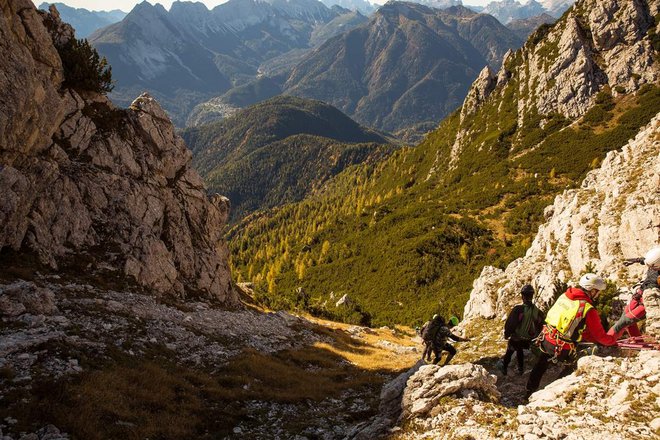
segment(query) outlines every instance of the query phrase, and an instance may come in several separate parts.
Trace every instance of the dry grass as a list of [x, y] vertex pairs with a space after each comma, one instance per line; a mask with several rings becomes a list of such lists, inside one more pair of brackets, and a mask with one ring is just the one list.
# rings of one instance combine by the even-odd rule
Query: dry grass
[[236, 406], [213, 377], [202, 373], [150, 361], [116, 365], [86, 374], [74, 382], [44, 382], [34, 387], [32, 402], [25, 408], [21, 418], [30, 421], [34, 424], [53, 423], [76, 438], [93, 440], [114, 438], [135, 439], [213, 438], [208, 435], [228, 435], [242, 413], [240, 406]]
[[260, 400], [293, 403], [309, 400], [319, 401], [328, 398], [339, 398], [344, 391], [373, 386], [376, 391], [384, 381], [383, 376], [356, 368], [332, 352], [314, 347], [301, 350], [281, 352], [273, 356], [267, 356], [251, 350], [247, 351], [223, 369], [220, 381], [225, 388], [231, 391], [237, 400]]
[[417, 347], [421, 351], [421, 344], [413, 341], [415, 333], [412, 329], [402, 326], [398, 326], [393, 329], [384, 328], [376, 329], [369, 329], [361, 334], [359, 338], [353, 337], [347, 331], [350, 325], [315, 319], [321, 325], [316, 331], [325, 334], [333, 339], [332, 344], [324, 343], [317, 343], [316, 347], [326, 350], [342, 357], [359, 368], [370, 371], [377, 371], [401, 372], [413, 366], [421, 356], [421, 353], [396, 353], [377, 344], [384, 341], [404, 347]]
[[[23, 398], [18, 398], [6, 414], [21, 420], [19, 429], [27, 431], [37, 429], [47, 423], [53, 423], [76, 438], [92, 440], [114, 438], [131, 439], [174, 439], [191, 438], [206, 439], [230, 436], [235, 425], [250, 420], [259, 424], [259, 418], [250, 413], [249, 406], [251, 401], [264, 401], [291, 404], [301, 404], [301, 408], [315, 408], [314, 402], [329, 399], [345, 399], [348, 393], [370, 402], [370, 409], [359, 415], [360, 419], [370, 416], [377, 408], [380, 387], [395, 374], [411, 366], [417, 359], [417, 354], [397, 355], [374, 344], [385, 339], [398, 345], [413, 344], [406, 329], [389, 330], [380, 329], [356, 338], [347, 333], [344, 324], [333, 324], [334, 328], [319, 326], [313, 329], [328, 341], [294, 350], [284, 350], [269, 356], [248, 348], [212, 373], [178, 365], [168, 361], [168, 353], [152, 350], [142, 358], [128, 356], [118, 351], [110, 353], [110, 359], [84, 360], [81, 352], [75, 354], [86, 366], [86, 372], [77, 378], [58, 382], [50, 381], [35, 384], [26, 403], [19, 403]], [[286, 422], [295, 430], [305, 425], [308, 416], [302, 413]], [[66, 359], [65, 346], [50, 347]]]

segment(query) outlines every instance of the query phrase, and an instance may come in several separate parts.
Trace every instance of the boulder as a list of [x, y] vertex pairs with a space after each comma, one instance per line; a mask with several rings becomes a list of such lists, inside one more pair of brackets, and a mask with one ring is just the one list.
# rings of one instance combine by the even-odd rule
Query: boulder
[[20, 281], [15, 283], [7, 285], [0, 285], [0, 316], [5, 317], [15, 317], [24, 313], [28, 313], [34, 315], [51, 315], [57, 312], [57, 308], [55, 302], [55, 295], [50, 289], [36, 286], [33, 282], [29, 282]]
[[428, 415], [443, 397], [468, 391], [476, 391], [483, 401], [498, 401], [500, 394], [496, 387], [497, 377], [489, 373], [483, 366], [468, 363], [459, 365], [450, 365], [442, 367], [435, 365], [424, 365], [408, 380], [402, 397], [403, 418], [422, 417]]

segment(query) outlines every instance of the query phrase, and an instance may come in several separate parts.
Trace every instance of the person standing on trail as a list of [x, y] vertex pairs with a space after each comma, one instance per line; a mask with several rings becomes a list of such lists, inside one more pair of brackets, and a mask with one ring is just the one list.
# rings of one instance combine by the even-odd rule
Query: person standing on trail
[[[425, 362], [431, 362], [431, 353], [434, 357], [432, 363], [437, 364], [440, 360], [442, 355], [442, 351], [447, 351], [448, 355], [442, 365], [444, 366], [448, 364], [458, 351], [448, 342], [448, 338], [458, 342], [464, 342], [470, 339], [460, 337], [452, 333], [442, 317], [436, 314], [431, 321], [427, 322], [422, 329], [421, 335], [424, 341], [425, 347], [423, 358]], [[450, 324], [454, 324], [454, 319], [451, 319]]]
[[575, 362], [577, 358], [577, 344], [583, 341], [593, 342], [607, 346], [616, 345], [616, 336], [606, 334], [597, 311], [594, 305], [600, 294], [606, 287], [605, 281], [600, 277], [592, 273], [587, 273], [580, 278], [579, 287], [571, 287], [558, 298], [547, 314], [541, 335], [537, 339], [539, 348], [541, 352], [533, 368], [526, 386], [527, 391], [526, 398], [538, 389], [542, 378], [546, 371], [551, 361], [565, 364], [564, 370], [560, 373], [560, 377], [570, 374], [575, 368]]
[[518, 372], [521, 376], [524, 371], [524, 349], [529, 349], [531, 341], [537, 336], [541, 330], [545, 318], [543, 313], [532, 302], [535, 291], [533, 287], [529, 284], [522, 287], [521, 294], [523, 303], [515, 306], [511, 311], [505, 323], [504, 332], [504, 336], [508, 341], [507, 349], [502, 360], [501, 373], [506, 376], [508, 367], [514, 352], [516, 352]]

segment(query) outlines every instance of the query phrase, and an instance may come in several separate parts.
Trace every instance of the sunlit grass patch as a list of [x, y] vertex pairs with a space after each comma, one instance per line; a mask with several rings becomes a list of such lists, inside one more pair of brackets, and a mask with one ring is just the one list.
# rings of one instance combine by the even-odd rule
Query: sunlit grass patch
[[340, 397], [344, 391], [366, 387], [373, 387], [376, 391], [385, 381], [384, 376], [373, 371], [362, 370], [347, 362], [340, 356], [321, 347], [309, 347], [301, 350], [287, 350], [272, 356], [264, 355], [252, 350], [247, 350], [221, 371], [220, 381], [225, 388], [230, 389], [237, 399], [252, 399], [293, 403], [308, 400], [317, 400]]
[[[345, 324], [320, 320], [314, 320], [323, 324], [314, 330], [334, 339], [332, 343], [316, 343], [317, 347], [323, 348], [345, 358], [349, 362], [362, 369], [373, 371], [376, 370], [396, 372], [400, 372], [413, 366], [421, 356], [421, 343], [413, 340], [415, 333], [411, 328], [403, 326], [397, 326], [393, 329], [386, 328], [372, 329], [366, 329], [357, 337], [351, 336], [347, 331], [351, 326]], [[380, 345], [384, 342], [403, 347], [417, 347], [419, 352], [394, 352]]]

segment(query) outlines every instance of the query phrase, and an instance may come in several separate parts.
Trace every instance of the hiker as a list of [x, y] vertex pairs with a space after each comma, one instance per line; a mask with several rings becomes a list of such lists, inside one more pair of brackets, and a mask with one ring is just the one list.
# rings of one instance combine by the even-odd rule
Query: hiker
[[502, 360], [501, 371], [503, 375], [507, 376], [507, 369], [514, 352], [516, 353], [518, 369], [518, 373], [522, 375], [524, 371], [524, 349], [529, 349], [531, 341], [540, 333], [544, 320], [544, 315], [532, 302], [535, 291], [531, 285], [528, 284], [522, 287], [521, 292], [523, 303], [515, 306], [511, 311], [505, 323], [504, 332], [504, 336], [508, 341], [507, 349]]
[[[422, 329], [421, 333], [425, 346], [423, 357], [423, 361], [430, 361], [432, 353], [434, 355], [433, 364], [437, 364], [440, 360], [443, 351], [447, 351], [448, 354], [442, 366], [447, 365], [456, 354], [456, 350], [452, 345], [447, 342], [447, 338], [459, 342], [467, 341], [470, 339], [462, 338], [452, 333], [442, 317], [436, 314], [431, 321], [427, 322]], [[455, 324], [459, 319], [450, 319], [450, 325]]]
[[642, 336], [636, 323], [646, 318], [646, 309], [644, 303], [644, 293], [650, 294], [658, 289], [658, 279], [660, 268], [660, 247], [654, 247], [645, 254], [644, 258], [634, 258], [625, 260], [623, 264], [626, 266], [636, 263], [644, 264], [648, 268], [645, 280], [639, 283], [633, 288], [634, 292], [630, 301], [626, 306], [622, 315], [610, 330], [608, 334], [616, 335], [618, 340], [626, 330], [631, 337]]
[[537, 390], [550, 362], [559, 362], [565, 365], [560, 377], [570, 374], [575, 368], [575, 362], [577, 358], [576, 345], [583, 341], [587, 341], [609, 346], [616, 344], [616, 337], [606, 334], [597, 311], [594, 306], [594, 302], [598, 299], [601, 291], [605, 289], [606, 283], [602, 278], [592, 273], [581, 276], [578, 287], [571, 287], [558, 298], [547, 314], [542, 332], [536, 340], [541, 351], [536, 363], [533, 368], [526, 386], [527, 391], [526, 398]]

